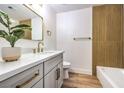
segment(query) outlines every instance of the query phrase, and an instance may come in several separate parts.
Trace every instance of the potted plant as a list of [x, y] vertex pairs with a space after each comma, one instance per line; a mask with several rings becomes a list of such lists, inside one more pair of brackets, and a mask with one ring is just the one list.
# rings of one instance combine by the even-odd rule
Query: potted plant
[[3, 13], [5, 12], [0, 11], [0, 25], [4, 25], [2, 26], [6, 27], [6, 30], [0, 30], [0, 37], [4, 38], [6, 40], [10, 43], [11, 47], [3, 47], [2, 50], [2, 56], [3, 60], [8, 61], [14, 61], [19, 59], [21, 55], [21, 48], [19, 47], [14, 47], [17, 40], [21, 39], [24, 35], [26, 33], [24, 33], [25, 31], [23, 30], [27, 29], [31, 29], [29, 25], [23, 24], [21, 24], [11, 27], [12, 22], [11, 24], [10, 19], [8, 15], [9, 14]]

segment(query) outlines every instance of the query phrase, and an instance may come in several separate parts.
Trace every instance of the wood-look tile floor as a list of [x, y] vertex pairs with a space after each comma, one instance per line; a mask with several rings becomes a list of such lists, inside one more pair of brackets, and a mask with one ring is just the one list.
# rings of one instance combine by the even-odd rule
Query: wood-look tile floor
[[102, 88], [102, 87], [98, 79], [94, 76], [84, 74], [70, 73], [69, 72], [70, 78], [66, 80], [65, 79], [62, 87], [63, 88]]

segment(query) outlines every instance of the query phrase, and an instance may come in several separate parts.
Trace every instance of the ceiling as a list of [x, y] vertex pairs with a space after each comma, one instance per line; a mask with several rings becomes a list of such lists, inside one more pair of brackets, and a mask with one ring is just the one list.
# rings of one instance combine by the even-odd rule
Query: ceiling
[[96, 4], [50, 4], [49, 6], [53, 9], [54, 9], [56, 13], [66, 12], [74, 10], [82, 9], [94, 6], [96, 6]]
[[[20, 4], [0, 4], [0, 10], [1, 10], [9, 14], [10, 17], [16, 20], [23, 20], [32, 18], [37, 16], [37, 15], [24, 6]], [[53, 9], [56, 13], [66, 12], [74, 10], [82, 9], [94, 6], [96, 6], [96, 4], [48, 4], [49, 7]], [[12, 9], [11, 9], [7, 7], [12, 7]], [[42, 5], [41, 6], [42, 8]]]
[[[33, 12], [23, 5], [19, 4], [0, 4], [0, 10], [1, 10], [6, 13], [12, 18], [16, 20], [21, 20], [30, 19], [38, 16]], [[10, 7], [10, 8], [9, 9], [9, 7]]]

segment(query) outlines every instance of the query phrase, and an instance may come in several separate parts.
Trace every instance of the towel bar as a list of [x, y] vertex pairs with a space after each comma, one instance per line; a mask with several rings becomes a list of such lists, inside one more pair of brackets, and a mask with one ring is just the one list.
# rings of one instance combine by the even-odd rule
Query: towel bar
[[77, 38], [73, 38], [73, 40], [81, 40], [85, 39], [86, 40], [87, 39], [91, 40], [91, 37], [79, 37]]

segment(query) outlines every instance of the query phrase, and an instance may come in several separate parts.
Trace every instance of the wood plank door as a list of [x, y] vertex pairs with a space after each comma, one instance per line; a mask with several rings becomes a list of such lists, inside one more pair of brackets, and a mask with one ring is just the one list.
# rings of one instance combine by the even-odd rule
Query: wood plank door
[[96, 66], [100, 66], [117, 67], [122, 67], [123, 65], [122, 57], [123, 55], [122, 49], [123, 50], [122, 46], [123, 37], [122, 33], [123, 33], [122, 21], [123, 5], [115, 5], [111, 4], [113, 5], [105, 5], [93, 7], [93, 73], [95, 76], [96, 72]]

